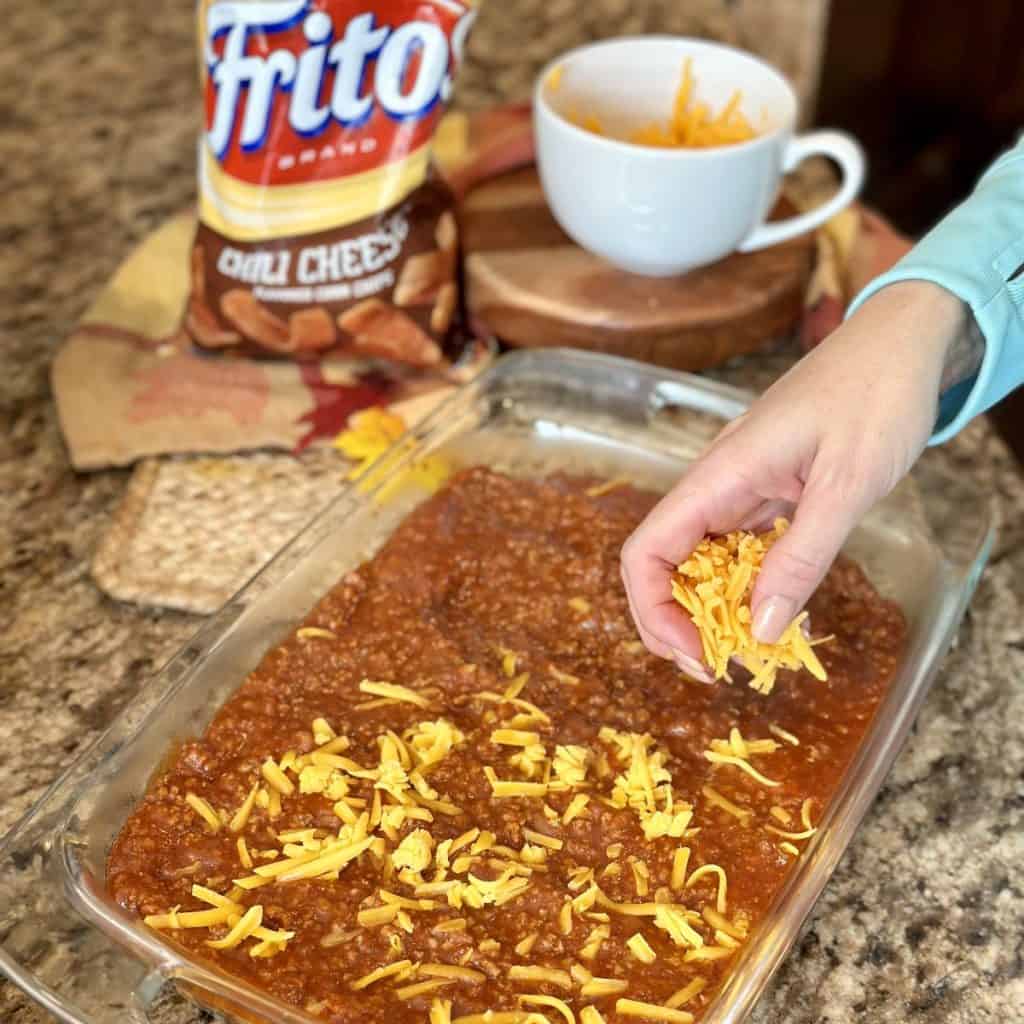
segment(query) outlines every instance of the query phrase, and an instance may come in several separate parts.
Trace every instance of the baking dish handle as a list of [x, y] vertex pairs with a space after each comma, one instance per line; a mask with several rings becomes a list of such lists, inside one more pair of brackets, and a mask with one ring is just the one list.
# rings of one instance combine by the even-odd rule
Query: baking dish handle
[[744, 413], [754, 397], [751, 393], [689, 374], [675, 373], [655, 383], [648, 394], [646, 412], [648, 428], [668, 441], [680, 456], [691, 460], [697, 458], [716, 437], [724, 425]]

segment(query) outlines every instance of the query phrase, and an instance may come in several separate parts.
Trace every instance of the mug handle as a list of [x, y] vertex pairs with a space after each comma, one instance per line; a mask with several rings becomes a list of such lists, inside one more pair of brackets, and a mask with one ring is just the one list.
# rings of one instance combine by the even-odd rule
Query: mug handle
[[843, 132], [823, 130], [796, 136], [789, 141], [783, 154], [782, 173], [789, 172], [805, 159], [814, 155], [825, 155], [838, 162], [842, 175], [842, 184], [837, 194], [821, 206], [805, 213], [779, 221], [762, 223], [737, 248], [742, 252], [750, 252], [774, 245], [814, 229], [829, 219], [853, 201], [861, 189], [865, 177], [866, 163], [862, 149], [852, 137]]

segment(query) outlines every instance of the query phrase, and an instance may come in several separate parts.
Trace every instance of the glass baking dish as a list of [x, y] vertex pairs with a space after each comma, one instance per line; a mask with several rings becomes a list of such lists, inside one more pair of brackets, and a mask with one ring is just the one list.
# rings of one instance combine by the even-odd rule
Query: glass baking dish
[[[424, 494], [407, 489], [383, 503], [351, 486], [211, 619], [143, 689], [133, 703], [0, 844], [0, 970], [59, 1019], [76, 1024], [111, 1024], [192, 1019], [188, 1003], [167, 1011], [168, 988], [236, 1020], [308, 1023], [313, 1019], [228, 976], [192, 962], [117, 907], [104, 892], [105, 859], [111, 842], [173, 744], [202, 731], [220, 705], [262, 657], [347, 570], [368, 558]], [[726, 421], [744, 411], [752, 396], [721, 384], [616, 358], [573, 351], [547, 350], [508, 354], [412, 430], [412, 444], [376, 487], [383, 489], [410, 461], [439, 450], [457, 464], [485, 463], [512, 474], [535, 475], [562, 468], [610, 477], [625, 475], [642, 485], [663, 491]], [[986, 501], [924, 460], [921, 485], [906, 484], [872, 512], [848, 546], [881, 592], [901, 604], [909, 623], [909, 645], [895, 680], [829, 807], [764, 922], [748, 941], [724, 987], [704, 1017], [706, 1024], [738, 1024], [748, 1013], [785, 955], [888, 772], [957, 628], [993, 541]], [[942, 489], [941, 503], [926, 499]]]

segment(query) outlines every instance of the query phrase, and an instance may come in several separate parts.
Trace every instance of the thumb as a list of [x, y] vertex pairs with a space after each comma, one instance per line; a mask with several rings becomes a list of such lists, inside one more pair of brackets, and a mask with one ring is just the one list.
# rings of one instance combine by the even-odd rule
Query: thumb
[[802, 497], [790, 528], [771, 548], [765, 557], [751, 600], [753, 614], [752, 633], [762, 643], [775, 643], [802, 609], [827, 572], [859, 517], [858, 503], [849, 501], [849, 491], [844, 496], [839, 489], [809, 486]]

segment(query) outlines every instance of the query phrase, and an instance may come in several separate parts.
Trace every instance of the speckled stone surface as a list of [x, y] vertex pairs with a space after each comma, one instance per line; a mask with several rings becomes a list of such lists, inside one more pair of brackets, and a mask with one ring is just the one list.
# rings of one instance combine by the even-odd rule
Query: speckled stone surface
[[[0, 360], [0, 771], [5, 799], [0, 811], [0, 831], [12, 825], [64, 766], [130, 701], [141, 680], [162, 663], [196, 627], [193, 617], [117, 604], [98, 593], [86, 567], [126, 485], [124, 471], [78, 476], [68, 467], [48, 391], [47, 368], [55, 346], [132, 245], [193, 196], [193, 131], [197, 106], [190, 7], [59, 0], [37, 5], [18, 0], [7, 9], [0, 61]], [[1002, 542], [907, 747], [794, 951], [753, 1017], [759, 1023], [1007, 1022], [1021, 1019], [1024, 992], [1024, 483], [999, 442], [979, 423], [944, 452], [932, 455], [996, 496], [1005, 525]], [[10, 986], [0, 983], [0, 1021], [33, 1024], [50, 1019]], [[777, 371], [784, 359], [732, 368], [729, 378], [754, 385]], [[608, 2], [608, 10], [647, 10], [638, 27], [655, 27], [660, 6]], [[470, 79], [494, 86], [495, 79], [477, 66]]]

